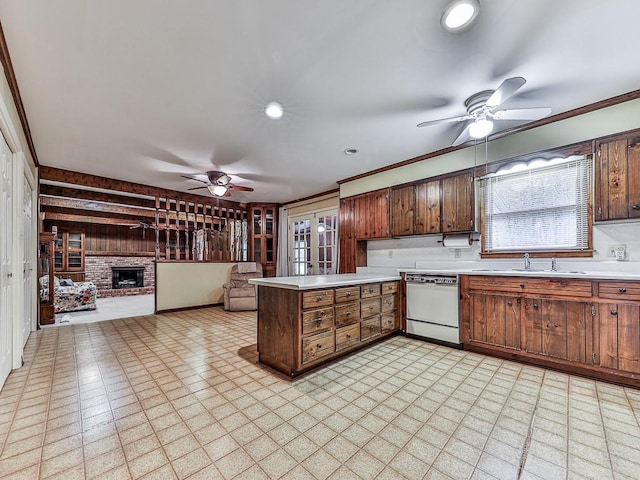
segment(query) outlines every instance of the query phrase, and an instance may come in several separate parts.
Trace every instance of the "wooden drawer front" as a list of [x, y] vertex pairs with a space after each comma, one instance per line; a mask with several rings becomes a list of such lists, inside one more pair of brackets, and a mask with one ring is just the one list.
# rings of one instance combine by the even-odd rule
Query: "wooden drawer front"
[[374, 298], [361, 301], [361, 318], [364, 319], [371, 316], [380, 314], [381, 309], [380, 298]]
[[361, 322], [361, 340], [364, 340], [380, 335], [381, 329], [380, 317], [379, 315], [374, 318]]
[[340, 350], [356, 345], [360, 342], [360, 324], [354, 324], [336, 330], [336, 351]]
[[361, 298], [368, 298], [381, 295], [380, 294], [380, 284], [370, 284], [366, 285], [362, 285], [361, 288]]
[[396, 297], [395, 293], [390, 295], [385, 295], [381, 297], [381, 312], [390, 312], [396, 309]]
[[335, 306], [336, 325], [337, 327], [347, 325], [356, 322], [360, 319], [360, 302], [352, 302], [350, 303], [343, 304]]
[[604, 298], [620, 300], [627, 300], [640, 301], [640, 283], [610, 282], [599, 282], [599, 297]]
[[333, 307], [319, 309], [306, 311], [303, 312], [303, 325], [302, 330], [303, 334], [308, 334], [327, 329], [332, 327], [334, 318]]
[[312, 362], [335, 351], [335, 339], [333, 330], [327, 332], [321, 333], [303, 338], [302, 355], [302, 364]]
[[397, 329], [396, 318], [396, 312], [389, 313], [383, 313], [381, 316], [381, 331], [384, 333], [396, 330]]
[[322, 306], [333, 305], [333, 290], [316, 290], [318, 291], [306, 292], [303, 293], [303, 309], [312, 308]]
[[356, 300], [360, 298], [360, 288], [356, 286], [357, 287], [339, 288], [335, 290], [335, 302], [339, 303]]
[[398, 289], [398, 282], [386, 282], [388, 283], [383, 283], [381, 288], [382, 290], [382, 295], [389, 294], [393, 294], [397, 293]]
[[551, 295], [554, 297], [563, 296], [576, 297], [591, 297], [592, 292], [590, 280], [567, 278], [539, 278], [517, 277], [483, 276], [469, 276], [469, 289], [479, 291], [532, 294], [537, 295]]

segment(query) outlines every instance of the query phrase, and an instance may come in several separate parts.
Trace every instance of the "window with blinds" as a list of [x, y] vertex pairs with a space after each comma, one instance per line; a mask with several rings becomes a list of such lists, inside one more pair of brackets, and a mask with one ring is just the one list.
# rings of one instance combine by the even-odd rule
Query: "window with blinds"
[[510, 166], [480, 180], [483, 220], [483, 253], [535, 251], [569, 251], [590, 250], [590, 224], [588, 215], [591, 163], [591, 156], [574, 156], [549, 160], [535, 160], [529, 163]]

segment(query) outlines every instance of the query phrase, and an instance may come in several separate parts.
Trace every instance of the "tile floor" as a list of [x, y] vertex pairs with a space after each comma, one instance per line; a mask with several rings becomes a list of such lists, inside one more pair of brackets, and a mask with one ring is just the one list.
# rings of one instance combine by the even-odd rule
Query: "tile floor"
[[255, 363], [255, 313], [226, 313], [221, 307], [40, 330], [28, 339], [25, 367], [12, 373], [0, 395], [0, 476], [4, 479], [60, 478], [145, 479], [431, 479], [640, 479], [640, 392], [396, 336], [291, 383]]

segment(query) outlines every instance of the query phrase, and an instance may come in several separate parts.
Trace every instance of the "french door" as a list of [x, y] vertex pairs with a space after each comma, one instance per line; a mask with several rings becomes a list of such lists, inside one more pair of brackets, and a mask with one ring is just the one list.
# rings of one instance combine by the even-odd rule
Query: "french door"
[[318, 275], [335, 274], [337, 270], [337, 209], [331, 209], [295, 216], [289, 217], [289, 270], [293, 276], [306, 275]]
[[14, 235], [13, 226], [13, 155], [2, 135], [0, 135], [0, 223], [1, 227], [0, 232], [0, 389], [11, 371], [12, 361], [13, 322], [12, 301], [13, 296], [12, 241]]

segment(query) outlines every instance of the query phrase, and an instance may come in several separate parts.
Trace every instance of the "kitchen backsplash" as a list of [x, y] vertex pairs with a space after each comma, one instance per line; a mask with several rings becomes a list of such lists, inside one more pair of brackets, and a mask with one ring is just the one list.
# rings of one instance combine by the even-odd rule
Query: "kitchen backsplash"
[[[419, 267], [450, 269], [460, 268], [493, 267], [518, 268], [522, 266], [522, 259], [480, 259], [480, 243], [475, 241], [470, 248], [450, 249], [437, 242], [443, 238], [439, 235], [430, 236], [368, 241], [367, 267], [358, 269], [359, 272], [389, 272], [399, 268], [415, 268], [417, 261]], [[593, 258], [558, 258], [558, 269], [573, 269], [591, 271], [605, 271], [635, 273], [640, 273], [640, 223], [601, 224], [593, 227], [593, 242], [595, 251]], [[626, 257], [624, 261], [618, 261], [606, 255], [610, 245], [626, 244]], [[534, 257], [531, 261], [534, 268], [550, 268], [550, 258], [538, 259]]]

